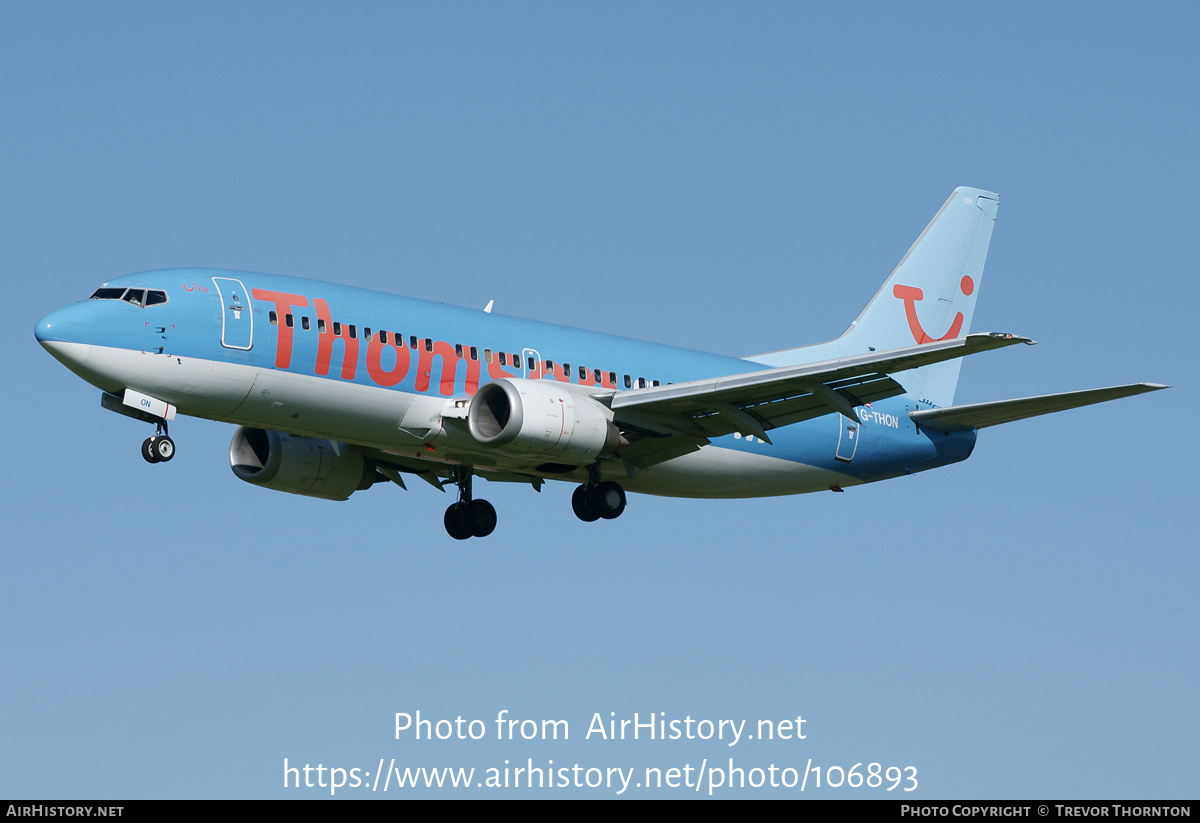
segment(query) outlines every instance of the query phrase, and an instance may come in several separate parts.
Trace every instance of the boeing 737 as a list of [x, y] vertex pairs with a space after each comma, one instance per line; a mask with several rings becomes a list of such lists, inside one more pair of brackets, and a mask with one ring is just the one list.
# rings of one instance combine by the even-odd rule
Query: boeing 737
[[574, 482], [573, 511], [583, 521], [618, 518], [626, 506], [626, 491], [693, 498], [734, 498], [832, 491], [964, 461], [984, 427], [1167, 387], [1148, 383], [954, 406], [961, 357], [1033, 340], [1008, 333], [968, 334], [999, 202], [997, 194], [963, 187], [952, 194], [855, 321], [840, 337], [824, 343], [747, 357], [710, 354], [496, 314], [487, 309], [460, 308], [313, 280], [240, 271], [177, 269], [145, 272], [102, 284], [89, 298], [48, 314], [36, 325], [36, 338], [56, 359], [102, 391], [101, 406], [156, 426], [141, 451], [148, 463], [169, 462], [176, 450], [167, 425], [180, 414], [239, 424], [228, 451], [232, 470], [239, 479], [275, 490], [341, 501], [382, 481], [406, 487], [406, 478], [457, 486], [457, 499], [444, 513], [445, 530], [455, 539], [488, 536], [497, 524], [493, 505], [473, 496], [472, 477], [542, 486], [546, 478]]

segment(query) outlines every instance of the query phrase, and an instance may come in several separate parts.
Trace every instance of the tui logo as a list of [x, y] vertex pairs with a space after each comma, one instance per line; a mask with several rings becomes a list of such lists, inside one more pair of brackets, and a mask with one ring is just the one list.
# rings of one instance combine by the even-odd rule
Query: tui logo
[[[924, 329], [917, 315], [916, 303], [923, 299], [923, 291], [919, 288], [899, 284], [894, 286], [893, 291], [894, 296], [903, 301], [906, 315], [910, 330], [916, 343], [921, 344], [949, 339], [957, 337], [963, 325], [964, 317], [961, 311], [957, 313], [949, 329], [943, 336], [935, 338], [929, 335]], [[964, 275], [961, 279], [959, 285], [962, 294], [970, 296], [973, 292], [975, 286], [971, 277]]]

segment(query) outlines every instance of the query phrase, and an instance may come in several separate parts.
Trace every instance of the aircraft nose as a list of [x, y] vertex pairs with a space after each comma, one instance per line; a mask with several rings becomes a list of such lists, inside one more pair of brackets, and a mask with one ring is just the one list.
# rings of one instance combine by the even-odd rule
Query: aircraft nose
[[84, 301], [50, 313], [39, 320], [35, 327], [35, 337], [43, 347], [55, 358], [72, 370], [78, 372], [91, 353], [95, 327], [93, 307]]
[[95, 325], [92, 306], [85, 301], [49, 313], [38, 321], [35, 327], [35, 338], [45, 347], [50, 343], [71, 343], [88, 345], [92, 343]]

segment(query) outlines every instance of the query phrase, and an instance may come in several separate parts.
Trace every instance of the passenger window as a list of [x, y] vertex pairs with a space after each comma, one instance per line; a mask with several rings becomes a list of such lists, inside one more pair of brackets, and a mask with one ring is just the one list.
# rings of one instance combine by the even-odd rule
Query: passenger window
[[626, 374], [624, 377], [624, 384], [627, 389], [632, 388], [632, 380], [630, 375]]
[[461, 359], [464, 355], [463, 354], [463, 346], [460, 344], [455, 344], [455, 350], [456, 356]]
[[637, 381], [638, 385], [638, 388], [645, 388], [647, 384], [645, 378], [639, 377]]
[[278, 316], [276, 311], [273, 310], [269, 312], [269, 323], [272, 325], [278, 325]]
[[342, 333], [341, 326], [340, 322], [335, 321], [332, 326], [333, 330], [333, 334], [336, 336], [340, 336]]
[[349, 328], [349, 336], [352, 340], [357, 338], [357, 330], [355, 324], [350, 324], [348, 328]]
[[433, 342], [431, 338], [424, 338], [424, 347], [427, 352], [432, 352], [433, 348]]
[[301, 321], [302, 326], [303, 330], [310, 330], [310, 318], [307, 316], [302, 316]]
[[483, 353], [485, 362], [489, 363], [489, 364], [493, 362], [493, 352], [489, 349], [485, 349]]
[[503, 352], [499, 352], [499, 362], [501, 366], [507, 366], [507, 355]]
[[318, 333], [323, 334], [327, 333], [327, 328], [325, 320], [321, 318], [318, 318]]
[[388, 343], [388, 332], [384, 330], [379, 331], [380, 342], [385, 345]]
[[418, 341], [416, 336], [410, 336], [410, 348], [414, 350], [418, 349]]
[[528, 368], [531, 372], [536, 370], [536, 365], [537, 361], [532, 355], [527, 358], [528, 362]]
[[473, 361], [479, 361], [479, 355], [477, 347], [471, 346], [469, 350], [470, 359]]
[[372, 336], [372, 331], [370, 327], [364, 327], [364, 339], [370, 340]]
[[294, 327], [294, 317], [290, 312], [285, 315], [285, 323], [288, 328]]

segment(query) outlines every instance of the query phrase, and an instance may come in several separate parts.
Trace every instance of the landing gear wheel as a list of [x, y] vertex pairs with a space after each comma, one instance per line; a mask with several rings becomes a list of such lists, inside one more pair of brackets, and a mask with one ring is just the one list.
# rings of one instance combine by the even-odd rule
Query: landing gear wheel
[[[465, 540], [472, 536], [471, 530], [465, 514], [466, 506], [460, 502], [447, 507], [444, 517], [444, 524], [447, 532], [454, 540]], [[493, 528], [494, 526], [494, 510], [493, 512]]]
[[601, 516], [591, 507], [589, 491], [586, 487], [581, 485], [574, 490], [572, 497], [572, 507], [574, 512], [579, 519], [585, 522], [594, 522]]
[[146, 439], [141, 446], [141, 452], [144, 459], [149, 463], [156, 463], [160, 462], [158, 457], [156, 456], [154, 448], [154, 438], [152, 437]]
[[615, 519], [624, 511], [626, 504], [626, 498], [623, 488], [614, 481], [605, 481], [593, 487], [588, 495], [592, 509], [601, 517], [605, 519]]
[[463, 540], [472, 537], [486, 537], [494, 531], [497, 523], [497, 515], [494, 507], [488, 501], [481, 499], [473, 499], [471, 493], [471, 466], [455, 466], [452, 476], [453, 481], [459, 488], [459, 501], [447, 509], [444, 518], [444, 523], [447, 533], [456, 540]]
[[166, 462], [172, 459], [175, 453], [175, 446], [170, 437], [164, 435], [155, 437], [150, 439], [151, 444], [150, 448], [157, 462]]
[[468, 526], [471, 537], [486, 537], [494, 531], [497, 523], [497, 515], [495, 509], [488, 501], [481, 499], [476, 499], [464, 505], [462, 521]]

